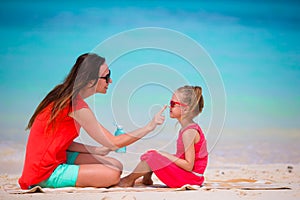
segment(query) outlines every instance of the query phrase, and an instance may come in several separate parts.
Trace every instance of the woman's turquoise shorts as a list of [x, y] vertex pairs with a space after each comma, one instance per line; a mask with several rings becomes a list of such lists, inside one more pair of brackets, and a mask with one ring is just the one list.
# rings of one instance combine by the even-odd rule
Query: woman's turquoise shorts
[[36, 184], [42, 187], [54, 188], [69, 187], [74, 187], [76, 184], [77, 179], [79, 170], [79, 165], [74, 165], [74, 163], [79, 153], [80, 152], [71, 152], [67, 151], [67, 162], [68, 163], [59, 165], [53, 172], [50, 177], [46, 180], [41, 182], [42, 183]]

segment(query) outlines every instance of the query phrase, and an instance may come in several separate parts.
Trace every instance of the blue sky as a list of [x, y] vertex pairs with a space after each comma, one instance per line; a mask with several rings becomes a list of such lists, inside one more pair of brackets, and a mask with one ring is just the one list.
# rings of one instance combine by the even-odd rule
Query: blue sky
[[[77, 56], [83, 53], [90, 51], [106, 39], [121, 32], [136, 28], [149, 27], [159, 27], [171, 29], [183, 33], [197, 42], [207, 51], [216, 65], [222, 77], [226, 91], [227, 100], [226, 104], [227, 112], [224, 131], [239, 130], [291, 129], [299, 130], [300, 123], [300, 80], [300, 47], [299, 32], [300, 16], [299, 12], [300, 4], [295, 1], [267, 1], [263, 3], [255, 1], [211, 1], [206, 3], [193, 1], [123, 1], [101, 2], [97, 1], [71, 2], [46, 1], [39, 3], [32, 1], [6, 1], [1, 2], [0, 15], [1, 46], [0, 55], [0, 88], [2, 92], [1, 99], [0, 123], [2, 130], [0, 134], [2, 138], [14, 139], [24, 132], [24, 127], [36, 106], [46, 94], [50, 90], [64, 78], [71, 68]], [[129, 70], [137, 66], [153, 62], [164, 64], [182, 73], [190, 84], [204, 84], [202, 79], [190, 73], [190, 66], [178, 57], [161, 52], [148, 50], [149, 51], [133, 52], [124, 56], [111, 65], [114, 82], [110, 88], [111, 92], [122, 77], [121, 71]], [[152, 100], [151, 88], [145, 87], [134, 94], [131, 100], [136, 101], [134, 105], [129, 105], [134, 120], [142, 119], [141, 124], [149, 118], [139, 118], [137, 111], [143, 108], [142, 112], [148, 112], [151, 104], [162, 104], [170, 98], [171, 92], [154, 87], [159, 93], [159, 97], [149, 102], [140, 102], [140, 95]], [[112, 112], [104, 105], [111, 102], [112, 92], [105, 96], [97, 95], [97, 109], [103, 109], [98, 114], [103, 123], [111, 129]], [[203, 115], [204, 127], [208, 126], [210, 114], [208, 109]], [[208, 100], [206, 106], [211, 107]], [[208, 96], [207, 91], [203, 92]]]

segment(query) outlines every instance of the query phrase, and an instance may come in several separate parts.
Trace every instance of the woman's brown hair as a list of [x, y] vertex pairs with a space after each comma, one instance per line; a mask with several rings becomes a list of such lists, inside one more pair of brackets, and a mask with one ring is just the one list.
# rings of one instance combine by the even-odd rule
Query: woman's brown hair
[[100, 66], [105, 62], [105, 59], [93, 53], [86, 53], [79, 56], [71, 70], [63, 82], [50, 91], [38, 106], [30, 119], [26, 129], [30, 129], [32, 126], [34, 121], [38, 114], [42, 111], [51, 103], [54, 103], [51, 111], [51, 115], [47, 124], [48, 125], [52, 123], [57, 116], [60, 111], [67, 106], [71, 108], [73, 103], [77, 96], [80, 90], [86, 86], [90, 81], [94, 81], [94, 85], [92, 87], [96, 84], [98, 79]]

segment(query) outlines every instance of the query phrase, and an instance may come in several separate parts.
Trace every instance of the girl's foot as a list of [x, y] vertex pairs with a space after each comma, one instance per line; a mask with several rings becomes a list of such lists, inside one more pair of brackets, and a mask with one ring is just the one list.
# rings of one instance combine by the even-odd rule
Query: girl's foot
[[136, 181], [132, 180], [127, 176], [123, 178], [122, 177], [118, 185], [120, 187], [133, 187], [135, 182]]
[[151, 177], [152, 177], [152, 172], [149, 172], [143, 176], [142, 184], [143, 183], [145, 185], [153, 185], [153, 181]]
[[144, 185], [153, 185], [153, 180], [152, 180], [150, 176], [150, 178], [146, 178], [144, 175], [142, 182]]

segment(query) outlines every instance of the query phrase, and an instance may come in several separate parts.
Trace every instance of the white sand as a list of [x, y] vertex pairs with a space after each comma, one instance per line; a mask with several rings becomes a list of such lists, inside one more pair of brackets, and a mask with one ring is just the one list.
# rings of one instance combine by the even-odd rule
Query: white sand
[[217, 199], [270, 199], [300, 199], [300, 165], [280, 164], [269, 164], [267, 165], [226, 165], [221, 168], [217, 166], [209, 166], [205, 175], [207, 184], [218, 180], [218, 182], [233, 179], [247, 179], [260, 180], [281, 186], [290, 187], [290, 190], [247, 190], [231, 188], [233, 189], [214, 189], [206, 190], [202, 188], [198, 190], [190, 191], [175, 191], [171, 189], [159, 190], [161, 189], [147, 190], [140, 189], [137, 191], [125, 191], [92, 192], [66, 193], [62, 192], [58, 193], [11, 194], [5, 191], [6, 186], [9, 185], [16, 184], [18, 175], [0, 175], [0, 199], [6, 200], [11, 199], [22, 199], [26, 200], [31, 199], [52, 199], [57, 200], [64, 199], [68, 200], [85, 199], [110, 200], [111, 199], [141, 199], [145, 200], [149, 199], [153, 200], [166, 199], [191, 200], [200, 199], [208, 199], [212, 200]]

